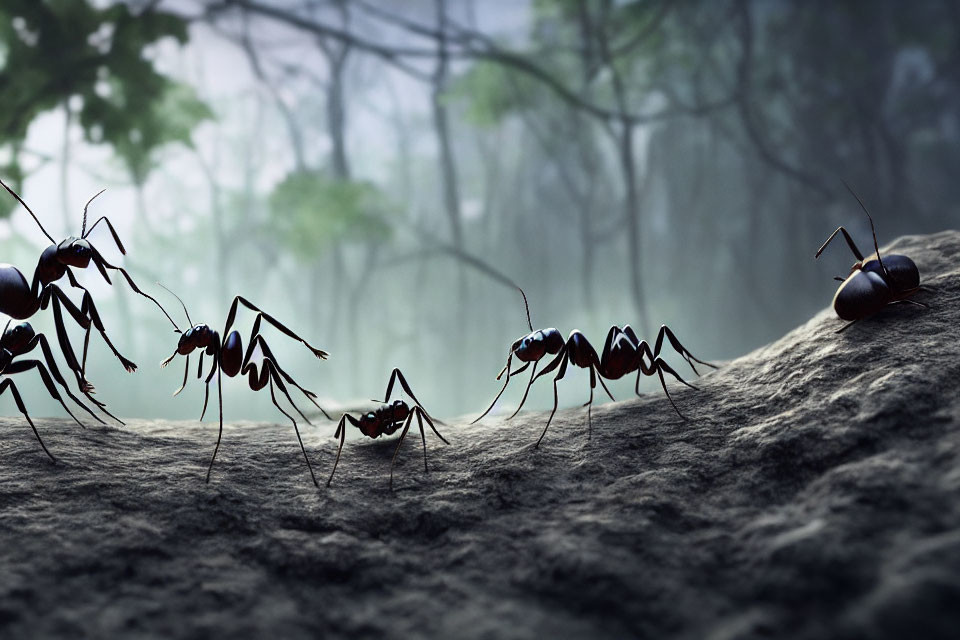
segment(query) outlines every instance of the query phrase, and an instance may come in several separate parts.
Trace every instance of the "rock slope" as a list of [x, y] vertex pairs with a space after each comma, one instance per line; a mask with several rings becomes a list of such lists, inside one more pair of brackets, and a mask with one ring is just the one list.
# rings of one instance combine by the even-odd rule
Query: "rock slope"
[[[931, 309], [897, 305], [839, 335], [840, 321], [827, 309], [783, 338], [701, 378], [698, 392], [677, 387], [673, 395], [690, 420], [679, 419], [660, 392], [596, 408], [589, 440], [582, 408], [560, 411], [541, 449], [531, 448], [547, 415], [522, 414], [508, 424], [496, 417], [470, 427], [462, 419], [440, 429], [453, 441], [449, 448], [429, 434], [431, 471], [424, 475], [417, 438], [405, 445], [392, 494], [386, 483], [393, 442], [348, 442], [332, 489], [313, 488], [289, 425], [230, 424], [211, 485], [201, 482], [216, 430], [213, 424], [130, 421], [125, 429], [79, 428], [63, 420], [40, 420], [39, 426], [61, 463], [47, 462], [25, 424], [14, 418], [0, 420], [0, 638], [72, 637], [203, 638], [213, 637], [728, 638], [760, 637], [849, 638], [957, 637], [960, 626], [960, 232], [929, 236], [901, 238], [889, 248], [912, 255], [931, 290], [918, 295]], [[335, 450], [331, 425], [303, 429], [319, 477], [329, 472]]]

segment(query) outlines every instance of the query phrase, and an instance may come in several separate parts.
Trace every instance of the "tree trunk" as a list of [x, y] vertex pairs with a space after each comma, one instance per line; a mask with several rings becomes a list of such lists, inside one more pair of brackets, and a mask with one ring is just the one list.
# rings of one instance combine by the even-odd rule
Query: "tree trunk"
[[622, 126], [619, 151], [621, 170], [625, 188], [624, 211], [627, 228], [627, 237], [631, 296], [642, 335], [649, 335], [649, 325], [646, 310], [642, 279], [642, 254], [640, 220], [640, 200], [636, 180], [636, 167], [633, 149], [634, 127], [631, 122], [624, 120]]
[[[445, 37], [438, 38], [438, 49], [437, 66], [433, 79], [432, 96], [432, 108], [433, 122], [438, 144], [444, 207], [450, 223], [452, 244], [458, 251], [465, 251], [463, 236], [457, 169], [451, 142], [449, 122], [447, 108], [442, 99], [448, 76], [448, 55]], [[459, 337], [469, 333], [468, 325], [467, 302], [468, 298], [466, 272], [462, 264], [458, 266], [458, 288], [456, 318], [455, 324], [457, 331], [450, 332], [450, 339], [457, 341], [449, 346], [451, 355], [462, 356]], [[439, 30], [441, 34], [445, 32], [446, 24], [445, 0], [437, 0], [436, 4]], [[454, 392], [455, 396], [454, 400], [459, 404], [463, 397], [462, 384], [456, 384]], [[457, 380], [463, 382], [465, 370], [461, 363], [457, 368]]]

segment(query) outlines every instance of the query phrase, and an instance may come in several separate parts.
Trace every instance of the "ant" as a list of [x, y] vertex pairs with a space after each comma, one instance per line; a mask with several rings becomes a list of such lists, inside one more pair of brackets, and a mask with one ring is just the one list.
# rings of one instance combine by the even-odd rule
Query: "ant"
[[[0, 338], [0, 396], [9, 389], [20, 412], [30, 425], [41, 447], [52, 461], [56, 460], [44, 443], [26, 408], [15, 384], [8, 376], [36, 369], [50, 396], [57, 400], [72, 419], [83, 428], [85, 427], [70, 410], [56, 388], [54, 381], [60, 384], [68, 396], [95, 419], [103, 424], [105, 423], [75, 396], [70, 391], [57, 366], [47, 339], [42, 333], [36, 333], [30, 323], [22, 322], [10, 327], [12, 320], [8, 320]], [[46, 366], [39, 360], [16, 360], [16, 358], [34, 350], [39, 343]]]
[[[339, 461], [345, 441], [346, 423], [348, 421], [365, 435], [373, 439], [394, 433], [402, 426], [402, 431], [391, 461], [390, 472], [390, 489], [393, 489], [393, 474], [395, 462], [414, 417], [416, 416], [423, 443], [425, 472], [427, 472], [427, 452], [423, 419], [427, 422], [433, 431], [445, 444], [450, 444], [437, 430], [431, 417], [423, 407], [410, 388], [402, 373], [398, 368], [394, 368], [389, 379], [383, 403], [380, 407], [357, 418], [347, 413], [341, 416], [334, 437], [339, 438], [340, 442], [333, 469], [327, 482], [329, 488]], [[403, 390], [415, 403], [412, 407], [400, 398], [388, 404], [395, 383], [398, 379]]]
[[[530, 318], [529, 307], [526, 295], [519, 286], [514, 285], [523, 295], [530, 333], [518, 339], [511, 345], [506, 364], [497, 377], [507, 374], [503, 387], [491, 404], [472, 424], [478, 421], [488, 414], [505, 390], [511, 377], [523, 372], [532, 364], [531, 374], [519, 406], [507, 419], [512, 419], [519, 412], [526, 400], [531, 386], [536, 379], [560, 367], [554, 381], [554, 408], [546, 427], [548, 427], [557, 408], [558, 400], [557, 383], [565, 375], [568, 363], [590, 370], [590, 399], [584, 406], [588, 406], [588, 422], [590, 422], [594, 390], [598, 381], [612, 401], [614, 398], [598, 373], [601, 361], [597, 353], [584, 334], [577, 330], [573, 330], [565, 341], [557, 328], [534, 330]], [[556, 357], [538, 374], [537, 367], [540, 361], [548, 354]], [[514, 355], [524, 364], [512, 372], [510, 368]], [[539, 446], [542, 435], [536, 446]]]
[[[86, 359], [92, 323], [127, 372], [135, 372], [137, 365], [120, 354], [109, 338], [92, 297], [88, 290], [79, 283], [71, 268], [86, 269], [92, 261], [108, 284], [112, 284], [107, 269], [121, 272], [133, 291], [152, 301], [174, 325], [173, 321], [157, 300], [139, 289], [127, 271], [107, 262], [87, 238], [101, 221], [105, 222], [120, 252], [125, 255], [126, 251], [114, 227], [106, 216], [101, 216], [87, 229], [88, 206], [104, 191], [97, 192], [84, 206], [81, 237], [69, 237], [58, 243], [46, 230], [37, 216], [17, 193], [0, 179], [0, 184], [26, 209], [52, 244], [41, 253], [31, 285], [17, 268], [10, 265], [0, 265], [0, 311], [16, 319], [27, 319], [52, 303], [57, 336], [67, 365], [74, 373], [81, 391], [102, 409], [104, 405], [90, 397], [93, 388], [85, 378]], [[82, 363], [77, 361], [63, 322], [61, 304], [85, 331]], [[81, 305], [79, 309], [55, 283], [66, 275], [71, 286], [83, 290]]]
[[842, 283], [835, 293], [832, 305], [839, 318], [849, 322], [835, 332], [840, 333], [859, 321], [876, 313], [889, 304], [909, 304], [929, 308], [926, 304], [908, 299], [921, 289], [919, 270], [913, 260], [905, 255], [891, 254], [881, 258], [873, 221], [865, 205], [848, 184], [843, 183], [860, 205], [869, 220], [876, 252], [865, 258], [843, 226], [838, 227], [823, 244], [814, 257], [818, 258], [838, 233], [842, 233], [857, 261], [846, 278], [838, 277], [833, 278]]
[[653, 349], [645, 340], [640, 340], [630, 325], [618, 326], [614, 325], [609, 330], [602, 353], [599, 374], [609, 380], [615, 380], [636, 371], [635, 393], [640, 396], [639, 386], [642, 375], [650, 376], [657, 375], [665, 394], [679, 417], [688, 420], [679, 410], [669, 393], [665, 381], [664, 372], [668, 373], [681, 383], [695, 390], [699, 389], [685, 380], [667, 363], [660, 357], [665, 337], [675, 351], [688, 363], [695, 375], [700, 376], [694, 362], [716, 369], [716, 365], [699, 359], [685, 348], [670, 328], [661, 324]]
[[[247, 375], [250, 389], [257, 392], [268, 385], [273, 404], [292, 422], [309, 471], [314, 484], [319, 488], [312, 466], [305, 450], [296, 420], [278, 404], [274, 391], [274, 385], [281, 391], [295, 410], [307, 424], [312, 424], [292, 400], [284, 382], [298, 389], [331, 421], [330, 417], [316, 401], [316, 395], [298, 384], [280, 366], [275, 356], [260, 332], [261, 320], [265, 320], [286, 335], [307, 346], [318, 359], [326, 359], [329, 353], [313, 347], [285, 326], [241, 296], [236, 296], [231, 305], [223, 332], [226, 337], [222, 342], [219, 334], [207, 324], [193, 324], [185, 305], [179, 297], [161, 284], [161, 286], [175, 296], [182, 306], [190, 327], [185, 332], [175, 326], [175, 331], [180, 334], [177, 350], [159, 365], [164, 368], [178, 355], [185, 355], [186, 362], [182, 386], [172, 394], [177, 395], [185, 388], [190, 369], [189, 356], [195, 350], [200, 350], [200, 361], [198, 369], [198, 378], [202, 375], [204, 355], [213, 356], [213, 362], [205, 381], [205, 394], [203, 408], [200, 419], [202, 421], [208, 405], [210, 381], [218, 372], [229, 377]], [[245, 352], [241, 336], [236, 330], [230, 331], [236, 316], [239, 303], [257, 313]], [[219, 408], [219, 433], [215, 449], [207, 470], [206, 479], [208, 484], [223, 435], [223, 408], [221, 375], [217, 375], [217, 385]], [[259, 368], [252, 358], [258, 346], [262, 354], [262, 361]]]
[[[527, 304], [527, 316], [530, 333], [515, 341], [510, 349], [505, 367], [498, 375], [498, 380], [506, 372], [507, 378], [501, 390], [487, 409], [474, 423], [486, 416], [505, 390], [511, 376], [522, 372], [533, 363], [532, 372], [520, 404], [508, 420], [519, 412], [527, 398], [529, 390], [537, 378], [557, 370], [554, 380], [554, 406], [535, 448], [539, 447], [558, 408], [558, 394], [557, 383], [565, 376], [568, 364], [590, 370], [590, 397], [585, 405], [588, 409], [588, 433], [592, 433], [592, 403], [597, 380], [612, 401], [614, 399], [603, 379], [614, 380], [636, 371], [637, 377], [635, 392], [639, 396], [640, 375], [658, 375], [665, 393], [678, 415], [685, 420], [666, 388], [664, 372], [668, 373], [687, 386], [698, 389], [686, 381], [660, 357], [665, 337], [674, 349], [689, 363], [695, 374], [699, 375], [693, 361], [717, 369], [715, 365], [698, 359], [685, 349], [667, 325], [662, 325], [652, 350], [646, 341], [640, 340], [629, 324], [621, 327], [614, 326], [609, 330], [601, 357], [580, 330], [572, 330], [565, 342], [558, 330], [554, 328], [533, 331]], [[542, 371], [536, 372], [538, 362], [548, 354], [556, 356]], [[514, 355], [525, 364], [513, 371], [509, 370]], [[521, 289], [526, 304], [527, 298]]]

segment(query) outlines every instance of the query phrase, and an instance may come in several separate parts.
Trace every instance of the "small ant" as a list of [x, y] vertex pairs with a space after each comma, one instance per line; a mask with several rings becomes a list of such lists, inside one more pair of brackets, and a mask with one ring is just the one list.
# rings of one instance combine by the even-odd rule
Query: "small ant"
[[[390, 489], [393, 489], [393, 474], [395, 462], [414, 417], [416, 416], [423, 443], [425, 472], [427, 472], [427, 452], [423, 419], [427, 422], [433, 431], [446, 445], [450, 443], [437, 431], [433, 420], [415, 396], [400, 370], [394, 367], [390, 377], [382, 405], [373, 411], [364, 414], [357, 418], [345, 412], [341, 417], [334, 436], [340, 440], [338, 451], [327, 485], [330, 486], [340, 458], [345, 441], [346, 423], [348, 421], [365, 435], [373, 439], [394, 433], [402, 426], [402, 431], [391, 461], [390, 472]], [[399, 398], [390, 404], [389, 400], [396, 380], [399, 380], [402, 389], [415, 403], [412, 407]]]
[[[0, 338], [0, 396], [9, 389], [19, 410], [30, 425], [41, 447], [52, 461], [56, 460], [44, 443], [36, 427], [31, 419], [15, 384], [8, 376], [36, 369], [50, 396], [57, 400], [72, 419], [79, 425], [85, 428], [68, 407], [57, 390], [54, 381], [61, 385], [68, 396], [96, 420], [104, 425], [103, 421], [75, 396], [71, 393], [56, 364], [52, 351], [46, 338], [42, 333], [36, 333], [29, 322], [22, 322], [10, 327], [12, 320], [8, 320]], [[16, 358], [34, 350], [39, 343], [46, 366], [39, 360], [16, 360]]]
[[876, 252], [865, 258], [843, 226], [838, 227], [823, 244], [814, 256], [818, 258], [838, 233], [842, 233], [857, 261], [846, 278], [838, 277], [833, 278], [842, 283], [836, 291], [832, 304], [835, 311], [840, 318], [849, 322], [836, 331], [840, 333], [859, 321], [876, 313], [889, 304], [911, 304], [927, 308], [926, 304], [908, 299], [921, 289], [919, 271], [914, 261], [905, 255], [889, 254], [881, 258], [873, 221], [865, 205], [848, 184], [843, 183], [860, 205], [869, 220]]
[[[260, 332], [261, 320], [265, 320], [286, 335], [305, 345], [318, 359], [326, 359], [329, 353], [313, 347], [288, 328], [241, 296], [236, 296], [231, 305], [223, 332], [226, 337], [221, 343], [220, 335], [207, 324], [193, 324], [185, 305], [179, 296], [160, 284], [180, 301], [190, 326], [185, 332], [176, 327], [176, 332], [181, 334], [177, 348], [160, 366], [165, 367], [178, 355], [185, 355], [186, 362], [182, 386], [172, 394], [177, 395], [185, 388], [190, 369], [189, 356], [194, 350], [200, 350], [200, 361], [198, 369], [198, 378], [202, 375], [204, 354], [213, 356], [213, 363], [205, 381], [205, 396], [200, 421], [204, 418], [209, 398], [209, 386], [213, 376], [219, 372], [229, 377], [247, 374], [250, 390], [258, 391], [269, 385], [272, 402], [293, 424], [305, 460], [314, 484], [319, 487], [300, 435], [296, 420], [280, 406], [274, 393], [274, 385], [280, 390], [294, 409], [307, 424], [312, 424], [292, 400], [284, 382], [299, 389], [330, 421], [330, 417], [316, 401], [316, 394], [302, 387], [281, 368], [274, 354]], [[239, 303], [257, 313], [245, 352], [241, 336], [236, 330], [231, 331]], [[217, 385], [219, 408], [219, 433], [215, 449], [206, 474], [208, 484], [223, 435], [223, 408], [221, 375], [217, 375]], [[259, 368], [252, 358], [258, 346], [262, 354], [262, 361]]]

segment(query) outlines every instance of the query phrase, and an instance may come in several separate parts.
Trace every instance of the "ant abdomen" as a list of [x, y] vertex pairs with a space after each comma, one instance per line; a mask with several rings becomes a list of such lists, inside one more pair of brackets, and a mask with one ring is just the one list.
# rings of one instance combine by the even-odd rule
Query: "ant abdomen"
[[221, 368], [224, 374], [229, 377], [234, 377], [239, 373], [242, 365], [243, 356], [242, 341], [240, 334], [234, 330], [228, 335], [223, 344], [221, 356]]

